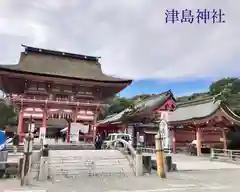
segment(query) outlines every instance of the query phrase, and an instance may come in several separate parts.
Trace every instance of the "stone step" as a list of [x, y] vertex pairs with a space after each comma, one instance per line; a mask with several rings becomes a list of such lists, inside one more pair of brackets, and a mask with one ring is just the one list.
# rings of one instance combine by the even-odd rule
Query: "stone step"
[[60, 176], [68, 176], [66, 177], [75, 176], [85, 176], [91, 174], [96, 175], [100, 175], [107, 174], [105, 175], [117, 174], [134, 173], [130, 166], [129, 162], [122, 153], [116, 150], [88, 150], [82, 151], [78, 151], [74, 151], [74, 153], [71, 151], [50, 151], [49, 158], [50, 158], [49, 165], [49, 169], [51, 177]]
[[[76, 145], [72, 144], [50, 144], [49, 146], [50, 150], [58, 150], [62, 151], [61, 150], [65, 151], [65, 150], [67, 151], [72, 150], [70, 151], [75, 150], [90, 150], [94, 149], [94, 145], [92, 144], [80, 144]], [[40, 150], [42, 146], [39, 144], [34, 144], [33, 146], [33, 150]], [[13, 152], [13, 146], [11, 145], [7, 145], [7, 147], [6, 147], [8, 151]], [[18, 151], [21, 152], [23, 152], [24, 148], [23, 144], [18, 146]]]
[[124, 158], [120, 159], [119, 158], [113, 159], [54, 159], [50, 158], [49, 162], [52, 163], [82, 163], [80, 162], [85, 163], [89, 163], [87, 162], [92, 163], [90, 162], [99, 163], [106, 163], [113, 162], [118, 163], [122, 161], [128, 161]]
[[62, 174], [60, 173], [65, 174], [72, 175], [76, 174], [89, 173], [118, 173], [122, 172], [131, 173], [132, 171], [128, 169], [118, 168], [113, 168], [106, 170], [107, 169], [102, 169], [90, 170], [86, 169], [68, 170], [69, 169], [61, 170], [56, 170], [52, 173], [54, 173], [54, 175]]
[[94, 173], [85, 172], [80, 174], [79, 173], [73, 174], [67, 174], [69, 173], [64, 174], [60, 173], [61, 174], [57, 174], [53, 177], [56, 179], [59, 178], [61, 179], [62, 177], [71, 179], [72, 178], [82, 177], [97, 176], [102, 176], [100, 177], [109, 176], [118, 176], [118, 177], [122, 176], [126, 177], [124, 176], [129, 176], [133, 174], [129, 173], [120, 172], [112, 173], [108, 173], [104, 172]]
[[117, 168], [126, 168], [130, 167], [126, 164], [124, 165], [111, 165], [93, 166], [90, 167], [89, 165], [89, 167], [84, 165], [80, 166], [74, 166], [76, 165], [68, 166], [51, 166], [50, 169], [55, 170], [62, 170], [66, 169], [70, 170], [79, 169], [102, 169]]

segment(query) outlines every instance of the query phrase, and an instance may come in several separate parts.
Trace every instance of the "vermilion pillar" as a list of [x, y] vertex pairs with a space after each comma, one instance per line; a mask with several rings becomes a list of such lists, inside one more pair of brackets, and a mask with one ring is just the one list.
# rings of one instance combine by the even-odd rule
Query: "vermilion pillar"
[[93, 129], [93, 142], [94, 144], [95, 140], [97, 132], [96, 121], [97, 123], [97, 114], [94, 114], [94, 118], [92, 127]]
[[45, 127], [46, 129], [47, 123], [47, 109], [45, 108], [43, 112], [42, 123], [42, 127]]
[[227, 141], [226, 134], [224, 130], [225, 129], [221, 129], [223, 141], [224, 150], [227, 150]]
[[18, 121], [18, 125], [17, 132], [20, 137], [20, 142], [23, 142], [24, 134], [23, 118], [23, 116], [24, 110], [21, 108], [19, 114]]
[[174, 127], [172, 130], [172, 149], [173, 151], [171, 152], [176, 153], [176, 130]]
[[78, 112], [77, 108], [74, 112], [73, 122], [76, 123], [77, 121]]
[[201, 156], [201, 132], [200, 128], [197, 128], [196, 133], [197, 147], [196, 145], [197, 152], [197, 156]]

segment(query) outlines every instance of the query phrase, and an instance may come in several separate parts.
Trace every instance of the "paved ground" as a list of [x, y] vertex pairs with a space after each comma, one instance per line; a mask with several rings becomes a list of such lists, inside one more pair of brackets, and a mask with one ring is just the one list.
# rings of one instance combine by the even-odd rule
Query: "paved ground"
[[234, 164], [219, 162], [211, 162], [207, 157], [192, 157], [179, 154], [173, 156], [173, 161], [177, 163], [179, 172], [168, 173], [167, 179], [161, 179], [154, 173], [149, 176], [138, 177], [130, 176], [106, 176], [102, 177], [98, 176], [86, 177], [76, 177], [71, 179], [61, 178], [60, 177], [51, 182], [39, 183], [34, 182], [31, 186], [20, 188], [20, 183], [18, 179], [0, 180], [0, 192], [4, 192], [27, 190], [41, 190], [51, 192], [66, 192], [64, 191], [73, 192], [139, 192], [165, 192], [169, 191], [176, 192], [184, 191], [195, 192], [210, 191], [223, 192], [240, 192], [240, 186], [239, 178], [240, 172], [240, 166]]
[[0, 191], [18, 191], [27, 189], [33, 191], [37, 189], [40, 190], [45, 190], [49, 192], [66, 192], [64, 191], [73, 192], [132, 192], [160, 192], [169, 191], [178, 192], [182, 191], [197, 192], [207, 191], [209, 192], [213, 191], [220, 192], [240, 192], [240, 183], [239, 181], [240, 169], [225, 169], [223, 170], [208, 170], [183, 172], [179, 172], [169, 173], [167, 179], [161, 179], [154, 174], [150, 176], [136, 177], [123, 177], [125, 176], [117, 177], [82, 177], [70, 179], [59, 178], [52, 182], [40, 183], [42, 184], [36, 183], [31, 186], [23, 188], [19, 188], [19, 180], [0, 180]]
[[[224, 162], [216, 161], [210, 161], [210, 158], [205, 156], [206, 157], [187, 156], [189, 155], [181, 154], [172, 154], [172, 158], [173, 162], [177, 164], [177, 169], [180, 171], [205, 170], [209, 170], [228, 169], [240, 169], [240, 165], [238, 164]], [[156, 159], [156, 155], [154, 154], [147, 154], [152, 156], [152, 159]]]

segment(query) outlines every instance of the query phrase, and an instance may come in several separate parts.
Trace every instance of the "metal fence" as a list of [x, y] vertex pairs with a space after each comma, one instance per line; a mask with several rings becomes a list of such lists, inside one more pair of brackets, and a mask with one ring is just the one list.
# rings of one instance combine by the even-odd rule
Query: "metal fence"
[[221, 160], [238, 161], [240, 162], [240, 150], [229, 150], [221, 149], [211, 148], [211, 158], [212, 160], [216, 159]]

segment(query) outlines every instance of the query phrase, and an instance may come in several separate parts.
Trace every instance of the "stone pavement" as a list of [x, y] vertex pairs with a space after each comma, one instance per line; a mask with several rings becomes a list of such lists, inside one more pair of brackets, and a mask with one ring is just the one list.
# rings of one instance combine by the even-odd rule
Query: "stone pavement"
[[[185, 171], [204, 170], [209, 170], [228, 169], [240, 169], [240, 165], [235, 164], [231, 163], [214, 161], [210, 161], [210, 158], [208, 157], [202, 157], [190, 156], [183, 154], [172, 154], [172, 159], [174, 164], [176, 162], [178, 171]], [[157, 159], [155, 154], [149, 154], [147, 155], [151, 155], [153, 160]]]
[[21, 188], [19, 186], [19, 180], [4, 180], [0, 181], [0, 186], [1, 192], [19, 191], [28, 190], [32, 192], [36, 190], [41, 190], [49, 192], [67, 192], [65, 191], [72, 192], [162, 192], [169, 191], [178, 192], [182, 191], [197, 192], [205, 191], [212, 192], [210, 191], [223, 192], [240, 192], [240, 184], [239, 180], [240, 170], [238, 169], [227, 169], [221, 170], [208, 170], [185, 172], [173, 172], [167, 174], [168, 179], [162, 179], [157, 176], [153, 174], [149, 176], [137, 177], [132, 176], [128, 177], [82, 177], [72, 179], [68, 179], [60, 178], [52, 182], [40, 183], [36, 183], [32, 186]]

